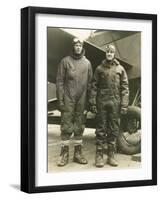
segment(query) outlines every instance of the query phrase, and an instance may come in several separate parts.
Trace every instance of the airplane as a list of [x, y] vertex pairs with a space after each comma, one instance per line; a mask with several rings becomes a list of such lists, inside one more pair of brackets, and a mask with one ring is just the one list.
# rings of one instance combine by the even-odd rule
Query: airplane
[[[85, 56], [91, 61], [93, 72], [99, 64], [105, 59], [105, 48], [107, 44], [114, 44], [116, 48], [116, 58], [125, 69], [127, 73], [129, 81], [129, 85], [130, 93], [128, 112], [126, 116], [121, 116], [120, 133], [117, 140], [118, 148], [121, 152], [131, 155], [141, 152], [141, 32], [132, 31], [112, 30], [90, 30], [90, 35], [84, 40]], [[57, 70], [61, 59], [69, 54], [72, 48], [72, 39], [77, 36], [70, 33], [67, 29], [48, 27], [47, 34], [47, 65], [48, 87], [48, 124], [60, 124], [61, 115], [58, 109], [58, 105], [56, 97], [56, 90], [55, 86]], [[87, 128], [95, 128], [95, 115], [90, 112], [86, 112], [85, 115]]]

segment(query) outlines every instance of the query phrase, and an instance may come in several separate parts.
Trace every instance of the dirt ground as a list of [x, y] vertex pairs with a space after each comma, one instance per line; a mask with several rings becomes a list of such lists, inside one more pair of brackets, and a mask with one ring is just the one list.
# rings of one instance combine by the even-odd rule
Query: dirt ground
[[73, 157], [73, 154], [74, 146], [72, 142], [72, 138], [71, 137], [70, 148], [70, 157], [68, 165], [67, 165], [63, 167], [57, 167], [57, 162], [60, 152], [60, 126], [58, 125], [50, 125], [52, 124], [48, 125], [48, 172], [61, 172], [61, 171], [65, 172], [78, 171], [101, 170], [121, 169], [138, 168], [141, 166], [141, 162], [135, 161], [132, 160], [132, 156], [126, 155], [119, 153], [116, 154], [116, 158], [119, 162], [119, 166], [117, 167], [112, 167], [107, 164], [106, 163], [107, 157], [104, 153], [104, 160], [105, 164], [104, 168], [96, 168], [94, 164], [95, 156], [95, 138], [94, 129], [85, 129], [84, 135], [83, 138], [83, 153], [87, 160], [88, 160], [88, 164], [86, 165], [82, 165], [75, 163], [72, 161]]

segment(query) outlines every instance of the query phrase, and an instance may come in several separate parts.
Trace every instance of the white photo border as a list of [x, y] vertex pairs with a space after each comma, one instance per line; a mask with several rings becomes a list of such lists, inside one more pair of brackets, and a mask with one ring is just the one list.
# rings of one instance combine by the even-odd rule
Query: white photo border
[[[127, 181], [148, 180], [152, 179], [152, 20], [129, 19], [94, 17], [73, 16], [67, 15], [41, 14], [36, 14], [35, 25], [35, 92], [36, 90], [35, 97], [35, 143], [35, 186], [50, 186], [93, 183], [114, 182]], [[134, 31], [141, 31], [141, 70], [142, 112], [142, 155], [141, 168], [137, 169], [125, 169], [106, 170], [82, 172], [47, 173], [47, 101], [47, 26], [54, 27], [89, 29], [94, 29]]]

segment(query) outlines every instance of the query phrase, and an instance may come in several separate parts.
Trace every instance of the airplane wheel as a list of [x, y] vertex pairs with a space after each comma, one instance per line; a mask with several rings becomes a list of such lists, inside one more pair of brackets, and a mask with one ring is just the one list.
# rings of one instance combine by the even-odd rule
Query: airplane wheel
[[119, 135], [117, 139], [117, 142], [118, 150], [122, 152], [123, 153], [130, 155], [140, 153], [141, 151], [141, 110], [139, 107], [133, 106], [129, 106], [127, 115], [122, 118], [121, 121], [121, 130]]

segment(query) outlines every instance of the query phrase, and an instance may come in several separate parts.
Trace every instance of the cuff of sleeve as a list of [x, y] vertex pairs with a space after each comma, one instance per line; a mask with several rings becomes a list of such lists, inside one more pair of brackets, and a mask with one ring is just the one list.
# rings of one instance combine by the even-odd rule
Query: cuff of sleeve
[[93, 99], [89, 101], [89, 104], [93, 106], [94, 105], [96, 105], [96, 100]]

